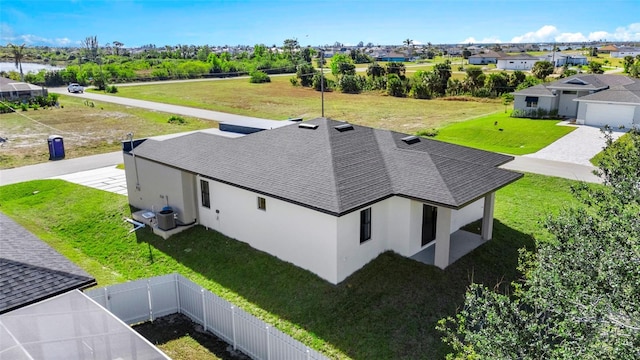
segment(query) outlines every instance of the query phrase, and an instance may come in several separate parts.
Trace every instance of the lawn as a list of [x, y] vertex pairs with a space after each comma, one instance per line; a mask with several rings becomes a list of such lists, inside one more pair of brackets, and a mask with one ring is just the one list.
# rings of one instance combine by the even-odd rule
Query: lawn
[[26, 111], [27, 112], [0, 114], [0, 136], [8, 138], [0, 150], [0, 168], [4, 169], [49, 161], [47, 137], [54, 134], [63, 136], [66, 158], [72, 158], [120, 150], [122, 140], [126, 140], [128, 132], [133, 132], [136, 137], [144, 137], [213, 127], [217, 127], [217, 122], [185, 117], [186, 123], [181, 125], [167, 123], [171, 114], [94, 101], [88, 102], [80, 98], [62, 95], [59, 99], [61, 107]]
[[[173, 83], [120, 87], [117, 96], [169, 103], [237, 114], [273, 119], [298, 118], [311, 119], [321, 116], [321, 93], [312, 89], [292, 86], [288, 80], [294, 75], [271, 76], [271, 83], [263, 84], [250, 84], [248, 79], [228, 79], [208, 81]], [[361, 125], [410, 133], [425, 128], [439, 127], [452, 122], [457, 122], [503, 110], [502, 100], [465, 98], [466, 101], [448, 101], [443, 99], [423, 100], [408, 98], [395, 98], [378, 93], [344, 94], [333, 91], [324, 94], [325, 106], [325, 116], [338, 120], [343, 120]]]
[[576, 128], [565, 126], [557, 126], [558, 120], [539, 120], [515, 118], [511, 118], [508, 113], [499, 112], [487, 116], [463, 122], [451, 124], [440, 129], [435, 139], [485, 150], [516, 155], [533, 153], [545, 147]]
[[4, 213], [13, 218], [94, 276], [102, 286], [129, 280], [175, 272], [179, 272], [195, 282], [269, 322], [303, 342], [335, 358], [423, 358], [442, 358], [450, 350], [440, 342], [441, 335], [434, 330], [438, 319], [453, 314], [462, 303], [465, 290], [471, 280], [493, 286], [500, 282], [504, 285], [517, 278], [517, 250], [522, 247], [534, 248], [536, 239], [541, 241], [551, 238], [539, 223], [545, 215], [573, 202], [568, 188], [573, 181], [527, 174], [524, 178], [500, 190], [496, 198], [494, 239], [443, 271], [391, 253], [383, 254], [337, 286], [331, 285], [312, 274], [203, 227], [196, 227], [164, 240], [145, 229], [129, 235], [130, 225], [122, 220], [131, 214], [125, 197], [56, 180], [34, 181], [0, 187], [0, 205]]

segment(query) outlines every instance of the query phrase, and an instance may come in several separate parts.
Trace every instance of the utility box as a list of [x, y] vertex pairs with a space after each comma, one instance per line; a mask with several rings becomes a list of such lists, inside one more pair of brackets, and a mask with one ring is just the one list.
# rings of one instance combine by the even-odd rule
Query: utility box
[[170, 230], [176, 227], [176, 224], [174, 216], [174, 211], [171, 209], [164, 209], [156, 214], [157, 224], [158, 228], [165, 231]]
[[51, 135], [48, 139], [48, 146], [50, 155], [49, 160], [57, 160], [64, 159], [65, 155], [64, 144], [62, 137], [57, 135]]

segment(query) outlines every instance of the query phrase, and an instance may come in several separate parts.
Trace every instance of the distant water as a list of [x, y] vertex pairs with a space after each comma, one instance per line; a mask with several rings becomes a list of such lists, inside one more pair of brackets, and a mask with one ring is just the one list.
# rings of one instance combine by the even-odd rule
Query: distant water
[[[29, 63], [22, 63], [23, 73], [27, 73], [31, 72], [36, 73], [43, 69], [48, 71], [59, 70], [63, 70], [63, 67], [53, 66], [45, 64]], [[0, 71], [4, 71], [8, 72], [13, 71], [20, 72], [16, 67], [14, 62], [0, 62]]]

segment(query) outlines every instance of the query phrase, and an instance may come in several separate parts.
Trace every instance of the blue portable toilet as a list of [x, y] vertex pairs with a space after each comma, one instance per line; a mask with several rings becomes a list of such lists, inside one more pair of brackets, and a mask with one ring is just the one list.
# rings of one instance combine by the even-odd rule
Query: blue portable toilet
[[64, 145], [62, 137], [57, 135], [51, 135], [48, 139], [48, 145], [50, 157], [49, 160], [57, 160], [64, 159], [65, 155]]

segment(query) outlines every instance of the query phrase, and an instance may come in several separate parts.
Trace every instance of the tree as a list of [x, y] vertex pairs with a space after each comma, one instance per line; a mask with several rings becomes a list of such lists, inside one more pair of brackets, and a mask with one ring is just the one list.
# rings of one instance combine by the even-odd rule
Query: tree
[[451, 70], [450, 61], [447, 60], [443, 63], [435, 65], [432, 71], [432, 75], [429, 79], [429, 86], [431, 93], [440, 96], [444, 96], [446, 93], [449, 79], [451, 78]]
[[638, 270], [640, 248], [640, 131], [635, 127], [620, 140], [614, 142], [610, 133], [606, 134], [607, 144], [600, 161], [598, 173], [605, 186], [592, 186], [582, 183], [573, 187], [572, 192], [582, 205], [562, 210], [558, 215], [548, 217], [544, 224], [554, 236], [555, 240], [538, 242], [537, 253], [521, 252], [520, 267], [524, 275], [523, 281], [514, 285], [513, 297], [500, 294], [480, 285], [472, 285], [466, 295], [464, 309], [453, 318], [439, 321], [438, 329], [445, 333], [446, 342], [453, 346], [456, 358], [581, 359], [640, 359], [640, 274]]
[[404, 79], [405, 77], [406, 69], [404, 63], [398, 62], [388, 62], [386, 66], [386, 70], [387, 74], [394, 74], [398, 75], [400, 79]]
[[120, 55], [120, 49], [125, 45], [121, 42], [117, 41], [114, 41], [112, 42], [116, 57]]
[[604, 70], [602, 68], [602, 64], [598, 62], [592, 61], [590, 61], [588, 67], [588, 73], [597, 74], [603, 74], [604, 72]]
[[355, 74], [355, 65], [353, 65], [353, 61], [349, 55], [339, 53], [334, 55], [331, 60], [331, 64], [330, 65], [332, 74], [337, 77], [347, 74]]
[[283, 43], [283, 50], [284, 48], [285, 55], [287, 55], [289, 59], [293, 59], [294, 57], [294, 52], [298, 50], [300, 46], [298, 41], [296, 37], [292, 39], [285, 39]]
[[304, 87], [308, 87], [312, 85], [314, 76], [317, 72], [314, 67], [310, 64], [301, 64], [297, 66], [296, 77], [300, 79], [300, 84]]
[[531, 71], [534, 76], [539, 79], [543, 80], [548, 76], [552, 74], [554, 70], [554, 66], [551, 62], [547, 61], [539, 61], [534, 64], [534, 65]]
[[389, 73], [387, 76], [387, 94], [396, 97], [405, 97], [406, 93], [404, 84], [402, 80], [397, 74], [393, 73]]
[[486, 76], [484, 74], [481, 68], [476, 66], [470, 66], [465, 69], [466, 75], [465, 80], [464, 78], [463, 84], [465, 91], [472, 93], [472, 94], [480, 88], [484, 86]]
[[411, 59], [413, 54], [413, 40], [412, 40], [408, 38], [402, 42], [406, 46], [408, 54], [409, 59]]
[[85, 38], [83, 42], [84, 48], [85, 56], [89, 61], [96, 62], [98, 55], [99, 44], [97, 38], [97, 36], [90, 36]]
[[24, 75], [22, 65], [22, 59], [24, 58], [25, 52], [25, 46], [24, 42], [23, 44], [19, 46], [14, 44], [8, 43], [6, 47], [10, 47], [11, 52], [14, 58], [15, 67], [19, 70], [20, 75], [20, 79], [24, 82]]
[[486, 87], [496, 96], [500, 96], [506, 92], [513, 91], [509, 87], [509, 75], [505, 72], [501, 72], [499, 73], [491, 73], [486, 79]]
[[374, 78], [384, 76], [386, 73], [385, 68], [377, 62], [372, 62], [368, 67], [366, 72], [368, 77], [369, 76], [374, 77]]

